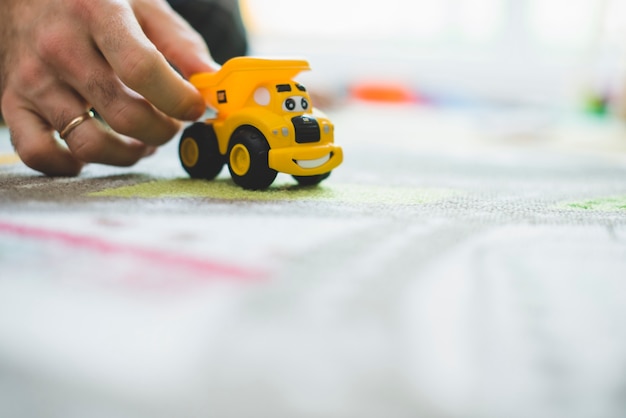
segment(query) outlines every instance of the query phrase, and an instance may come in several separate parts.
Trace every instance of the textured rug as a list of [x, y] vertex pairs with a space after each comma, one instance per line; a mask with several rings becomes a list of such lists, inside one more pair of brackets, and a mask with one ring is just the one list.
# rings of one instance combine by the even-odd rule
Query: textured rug
[[528, 109], [452, 109], [354, 104], [329, 113], [336, 125], [336, 139], [344, 148], [345, 162], [319, 187], [301, 188], [288, 176], [280, 175], [270, 191], [246, 192], [233, 184], [226, 170], [213, 182], [189, 180], [178, 163], [177, 139], [131, 169], [89, 165], [79, 178], [46, 178], [24, 167], [11, 151], [6, 128], [0, 130], [0, 416], [233, 417], [623, 417], [626, 410], [626, 131], [618, 121]]

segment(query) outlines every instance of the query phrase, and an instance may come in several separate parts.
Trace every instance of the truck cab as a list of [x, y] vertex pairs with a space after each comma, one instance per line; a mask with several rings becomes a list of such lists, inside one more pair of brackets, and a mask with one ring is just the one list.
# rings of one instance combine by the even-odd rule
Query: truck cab
[[217, 112], [215, 116], [192, 125], [183, 131], [179, 145], [179, 154], [183, 167], [192, 178], [214, 179], [226, 163], [235, 184], [247, 189], [266, 189], [272, 184], [278, 172], [290, 174], [302, 185], [315, 185], [325, 179], [343, 160], [342, 148], [334, 144], [334, 126], [324, 113], [314, 108], [309, 94], [303, 85], [293, 80], [302, 71], [310, 69], [307, 61], [295, 59], [272, 59], [239, 57], [229, 60], [218, 72], [193, 75], [190, 80], [202, 94], [208, 106]]

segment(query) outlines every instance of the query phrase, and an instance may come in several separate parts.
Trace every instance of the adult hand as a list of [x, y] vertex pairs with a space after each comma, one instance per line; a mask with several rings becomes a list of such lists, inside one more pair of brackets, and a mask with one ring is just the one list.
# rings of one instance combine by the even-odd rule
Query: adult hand
[[[85, 162], [125, 166], [133, 164], [170, 139], [180, 128], [181, 120], [195, 120], [203, 114], [205, 105], [199, 92], [173, 69], [172, 64], [186, 77], [193, 73], [216, 69], [203, 40], [164, 0], [2, 0], [0, 4], [0, 14], [3, 20], [0, 30], [0, 86], [2, 114], [9, 128], [15, 149], [25, 165], [49, 175], [77, 175]], [[60, 132], [74, 119], [93, 107], [109, 127], [94, 119], [87, 119], [65, 135], [66, 148], [55, 138], [54, 131]]]

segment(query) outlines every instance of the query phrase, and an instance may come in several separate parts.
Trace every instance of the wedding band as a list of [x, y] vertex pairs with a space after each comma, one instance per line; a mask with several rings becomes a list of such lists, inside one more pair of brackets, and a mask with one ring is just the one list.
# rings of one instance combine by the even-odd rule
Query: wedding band
[[63, 129], [59, 131], [59, 137], [65, 140], [67, 136], [73, 130], [83, 122], [93, 117], [94, 115], [93, 111], [89, 111], [84, 113], [71, 120]]

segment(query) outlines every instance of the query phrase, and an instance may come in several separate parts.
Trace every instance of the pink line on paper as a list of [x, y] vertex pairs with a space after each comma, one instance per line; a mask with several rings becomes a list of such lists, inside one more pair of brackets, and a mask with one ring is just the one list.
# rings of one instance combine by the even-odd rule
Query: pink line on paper
[[242, 280], [257, 279], [264, 277], [266, 273], [262, 271], [243, 268], [225, 263], [207, 260], [167, 251], [111, 242], [100, 238], [86, 236], [38, 227], [19, 225], [0, 221], [0, 234], [4, 234], [43, 241], [50, 241], [62, 244], [68, 247], [86, 249], [104, 255], [126, 255], [142, 261], [150, 263], [152, 267], [158, 266], [179, 269], [183, 272], [195, 273], [203, 277], [223, 277]]

